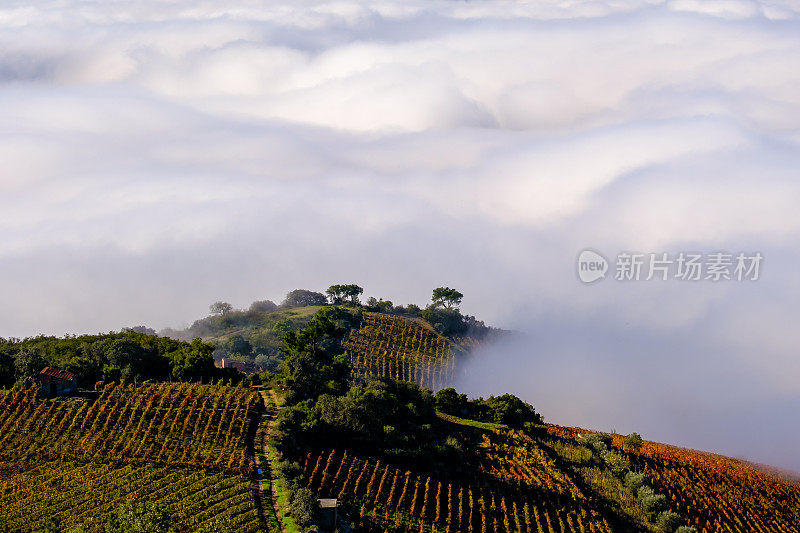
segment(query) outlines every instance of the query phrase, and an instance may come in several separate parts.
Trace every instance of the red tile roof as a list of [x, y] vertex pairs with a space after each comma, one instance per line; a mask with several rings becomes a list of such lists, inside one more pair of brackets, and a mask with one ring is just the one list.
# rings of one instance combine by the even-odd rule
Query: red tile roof
[[49, 367], [45, 367], [40, 373], [41, 375], [45, 375], [57, 380], [62, 380], [62, 381], [71, 383], [75, 379], [75, 375], [73, 373], [63, 370]]

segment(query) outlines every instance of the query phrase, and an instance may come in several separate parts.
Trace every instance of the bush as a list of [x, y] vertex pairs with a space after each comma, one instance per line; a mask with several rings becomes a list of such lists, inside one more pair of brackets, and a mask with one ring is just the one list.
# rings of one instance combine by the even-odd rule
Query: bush
[[633, 432], [625, 437], [623, 441], [623, 445], [625, 450], [633, 450], [638, 451], [641, 447], [643, 443], [642, 437], [637, 433]]
[[288, 293], [281, 304], [281, 307], [286, 308], [313, 306], [321, 306], [327, 304], [327, 299], [325, 295], [321, 293], [302, 289], [296, 289]]
[[292, 495], [290, 502], [290, 507], [292, 515], [297, 523], [304, 527], [308, 526], [314, 522], [317, 505], [317, 499], [314, 493], [305, 486], [296, 490]]
[[275, 468], [276, 474], [290, 492], [294, 492], [304, 486], [306, 479], [302, 468], [298, 463], [285, 460], [275, 462]]
[[256, 301], [252, 303], [249, 309], [249, 313], [268, 313], [277, 310], [278, 306], [273, 302], [269, 300], [265, 300], [261, 301]]
[[608, 449], [612, 442], [612, 439], [610, 435], [603, 433], [584, 433], [579, 436], [579, 440], [599, 453]]
[[635, 494], [637, 494], [640, 488], [647, 484], [647, 476], [643, 473], [639, 473], [629, 472], [625, 475], [624, 482], [625, 486], [629, 489]]
[[629, 471], [630, 464], [625, 456], [616, 452], [609, 452], [604, 458], [606, 464], [613, 474], [617, 476], [621, 476]]
[[642, 486], [637, 493], [637, 497], [639, 504], [642, 509], [648, 516], [651, 519], [661, 512], [666, 510], [667, 504], [665, 495], [655, 494], [653, 489], [648, 486]]
[[675, 533], [697, 533], [697, 531], [694, 527], [686, 526], [679, 526], [675, 531]]
[[657, 516], [656, 525], [658, 530], [664, 533], [674, 533], [681, 523], [681, 517], [676, 513], [669, 511], [663, 511]]

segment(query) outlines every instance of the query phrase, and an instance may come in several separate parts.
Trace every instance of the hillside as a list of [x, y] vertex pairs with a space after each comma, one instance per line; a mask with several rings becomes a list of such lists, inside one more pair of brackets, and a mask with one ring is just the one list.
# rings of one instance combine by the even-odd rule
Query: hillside
[[366, 381], [372, 378], [388, 378], [411, 381], [434, 390], [446, 386], [454, 371], [456, 352], [461, 349], [450, 340], [436, 332], [427, 322], [420, 318], [412, 319], [377, 313], [363, 313], [359, 325], [350, 332], [342, 345], [348, 358], [353, 377]]
[[[356, 386], [306, 393], [288, 401], [281, 428], [291, 444], [283, 447], [284, 458], [296, 463], [299, 471], [286, 484], [309, 489], [316, 497], [341, 499], [342, 513], [358, 531], [488, 531], [583, 532], [587, 531], [654, 532], [797, 532], [800, 514], [800, 485], [758, 471], [743, 462], [640, 440], [637, 436], [607, 435], [518, 418], [497, 418], [520, 408], [511, 397], [474, 401], [445, 389], [433, 396], [391, 384], [392, 378], [439, 390], [464, 347], [415, 320], [365, 312], [359, 325], [343, 334], [340, 343]], [[337, 329], [314, 328], [317, 341], [324, 330], [335, 338]], [[502, 411], [509, 401], [512, 411]]]
[[189, 341], [198, 338], [215, 346], [214, 357], [218, 362], [222, 357], [251, 365], [254, 370], [278, 371], [282, 357], [280, 351], [283, 336], [286, 332], [296, 330], [305, 326], [322, 306], [308, 306], [281, 308], [276, 306], [260, 310], [239, 311], [235, 310], [219, 315], [212, 315], [196, 321], [186, 330], [163, 330], [158, 333], [179, 340]]
[[260, 405], [254, 392], [234, 387], [167, 383], [135, 386], [108, 384], [101, 387], [96, 399], [45, 399], [31, 390], [0, 391], [0, 532], [66, 531], [69, 526], [83, 526], [82, 531], [103, 532], [108, 516], [129, 501], [163, 505], [181, 531], [196, 531], [223, 521], [241, 532], [258, 532], [261, 526], [252, 493], [252, 452], [248, 450], [248, 440]]
[[[382, 301], [372, 306], [338, 306], [352, 313], [358, 323], [348, 341], [348, 352], [353, 358], [353, 364], [363, 372], [362, 378], [373, 376], [411, 378], [409, 372], [430, 373], [445, 360], [449, 361], [448, 371], [441, 375], [426, 377], [425, 386], [444, 383], [452, 370], [452, 356], [473, 349], [492, 337], [509, 333], [496, 328], [489, 328], [471, 317], [463, 316], [457, 311], [397, 307]], [[288, 332], [303, 329], [323, 305], [278, 306], [270, 302], [255, 302], [249, 310], [232, 310], [200, 319], [184, 330], [164, 329], [159, 334], [187, 342], [197, 338], [214, 346], [214, 357], [218, 362], [223, 358], [244, 363], [249, 371], [263, 371], [278, 372], [283, 358], [281, 350], [283, 336]], [[382, 357], [380, 367], [374, 365], [373, 354]], [[424, 315], [437, 322], [432, 324]]]
[[[299, 532], [320, 519], [316, 498], [337, 498], [340, 528], [370, 532], [400, 531], [581, 533], [592, 532], [800, 533], [800, 484], [762, 471], [743, 461], [641, 440], [638, 436], [609, 435], [545, 423], [533, 407], [510, 394], [474, 400], [445, 387], [461, 355], [492, 336], [444, 335], [427, 319], [335, 305], [276, 309], [261, 313], [258, 324], [220, 321], [215, 339], [251, 336], [266, 328], [282, 329], [282, 371], [258, 394], [244, 383], [258, 383], [252, 375], [236, 386], [218, 384], [101, 382], [76, 396], [46, 398], [35, 388], [0, 389], [0, 532], [66, 533], [139, 531], [109, 526], [132, 507], [168, 517], [173, 529], [153, 528], [152, 532], [218, 533], [274, 531]], [[201, 346], [130, 332], [102, 338], [34, 339], [17, 351], [27, 354], [39, 345], [66, 358], [79, 348], [93, 354], [106, 343], [116, 355], [119, 343], [143, 342], [170, 362], [192, 347], [199, 358]], [[127, 357], [138, 352], [129, 350], [114, 356]]]

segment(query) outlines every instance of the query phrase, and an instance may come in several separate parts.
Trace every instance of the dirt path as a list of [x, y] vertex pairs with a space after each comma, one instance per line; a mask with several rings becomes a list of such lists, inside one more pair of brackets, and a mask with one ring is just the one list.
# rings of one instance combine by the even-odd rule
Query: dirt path
[[[268, 526], [270, 525], [269, 517], [273, 515], [277, 518], [282, 533], [288, 532], [283, 523], [282, 516], [277, 501], [277, 493], [274, 481], [275, 473], [269, 453], [268, 442], [276, 419], [278, 402], [274, 392], [270, 390], [268, 394], [266, 391], [258, 391], [265, 408], [265, 413], [260, 419], [255, 438], [255, 460], [256, 468], [261, 470], [256, 479], [256, 497], [257, 503]], [[265, 491], [264, 482], [269, 479], [269, 493]]]

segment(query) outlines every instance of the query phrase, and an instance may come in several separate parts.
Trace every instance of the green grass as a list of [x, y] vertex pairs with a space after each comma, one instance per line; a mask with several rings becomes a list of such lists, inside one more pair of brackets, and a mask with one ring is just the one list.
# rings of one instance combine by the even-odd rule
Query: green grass
[[[286, 321], [292, 329], [299, 329], [305, 326], [311, 319], [323, 306], [309, 306], [307, 307], [302, 307], [277, 310], [263, 315], [258, 321], [244, 326], [233, 326], [220, 328], [219, 331], [200, 337], [207, 342], [217, 342], [226, 340], [235, 335], [240, 335], [247, 339], [257, 333], [266, 334], [271, 336], [273, 327], [279, 322]], [[280, 335], [275, 336], [278, 341]]]
[[474, 420], [466, 419], [443, 413], [437, 411], [437, 416], [442, 419], [456, 424], [473, 427], [489, 431], [494, 430], [501, 426], [500, 424], [476, 421]]
[[[282, 521], [284, 529], [289, 533], [302, 533], [303, 529], [297, 525], [290, 513], [289, 499], [288, 490], [282, 484], [277, 475], [273, 480], [275, 485], [276, 495], [276, 502], [281, 512], [280, 520]], [[269, 439], [267, 442], [267, 450], [269, 461], [274, 465], [279, 459], [278, 452]], [[277, 400], [275, 406], [278, 411], [283, 400], [276, 390], [274, 398], [268, 389], [267, 394], [271, 399]]]

